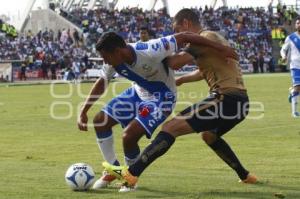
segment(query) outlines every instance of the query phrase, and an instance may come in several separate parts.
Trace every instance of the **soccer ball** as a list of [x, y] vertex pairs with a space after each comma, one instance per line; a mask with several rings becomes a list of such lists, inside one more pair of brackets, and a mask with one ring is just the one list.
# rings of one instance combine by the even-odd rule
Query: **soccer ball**
[[77, 163], [72, 165], [71, 165], [66, 172], [65, 176], [65, 180], [67, 184], [71, 189], [75, 191], [79, 191], [88, 190], [91, 186], [93, 183], [95, 178], [95, 174], [92, 168], [92, 167], [85, 163]]

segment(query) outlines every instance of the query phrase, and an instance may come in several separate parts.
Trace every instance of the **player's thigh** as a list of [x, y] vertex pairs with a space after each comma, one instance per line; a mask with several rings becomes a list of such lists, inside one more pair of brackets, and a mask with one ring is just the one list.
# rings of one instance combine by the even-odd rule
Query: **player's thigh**
[[220, 103], [219, 117], [218, 120], [216, 128], [211, 130], [211, 132], [213, 132], [219, 137], [223, 135], [229, 131], [245, 119], [248, 114], [249, 110], [249, 100], [247, 95], [243, 95], [237, 96], [228, 96], [224, 95], [223, 98], [222, 103]]
[[293, 68], [292, 70], [291, 68], [291, 71], [292, 83], [295, 90], [296, 90], [296, 88], [300, 86], [300, 69]]
[[123, 138], [123, 145], [125, 149], [129, 149], [132, 146], [136, 146], [136, 145], [140, 138], [147, 134], [147, 132], [145, 128], [141, 124], [141, 123], [134, 119], [124, 128], [123, 133], [122, 140]]
[[116, 121], [122, 125], [122, 127], [125, 127], [135, 118], [137, 110], [136, 108], [137, 104], [139, 104], [141, 100], [140, 99], [133, 88], [129, 88], [122, 93], [118, 96], [112, 99], [102, 110], [104, 112]]
[[177, 117], [178, 118], [185, 121], [190, 127], [194, 132], [198, 132], [209, 131], [213, 129], [214, 129], [220, 125], [219, 120], [219, 112], [220, 103], [222, 100], [220, 96], [216, 94], [211, 95], [205, 99], [188, 107], [182, 111], [180, 113]]
[[97, 132], [102, 131], [107, 131], [111, 130], [111, 128], [117, 124], [118, 124], [118, 122], [107, 114], [105, 112], [101, 111], [95, 115], [93, 122], [94, 124], [94, 128], [95, 128]]
[[195, 132], [194, 131], [191, 126], [187, 123], [185, 119], [181, 119], [176, 117], [174, 118], [173, 118], [169, 121], [163, 124], [162, 129], [162, 131], [166, 132], [176, 137], [188, 134]]
[[135, 120], [140, 123], [140, 124], [145, 130], [145, 134], [148, 139], [150, 139], [152, 135], [158, 126], [162, 124], [170, 114], [172, 112], [175, 105], [175, 101], [169, 100], [171, 101], [161, 101], [157, 100], [159, 101], [143, 101], [143, 102], [139, 104], [138, 110], [138, 114], [136, 115]]

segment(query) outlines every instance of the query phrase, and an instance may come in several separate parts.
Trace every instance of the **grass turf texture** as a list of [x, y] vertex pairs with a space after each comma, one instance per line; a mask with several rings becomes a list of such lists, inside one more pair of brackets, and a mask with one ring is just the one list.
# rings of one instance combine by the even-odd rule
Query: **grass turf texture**
[[[76, 123], [77, 107], [85, 99], [78, 95], [77, 85], [53, 85], [53, 91], [58, 95], [68, 94], [72, 86], [71, 96], [66, 98], [59, 98], [50, 95], [51, 87], [47, 85], [9, 87], [0, 85], [0, 158], [0, 195], [1, 199], [34, 198], [91, 198], [103, 199], [116, 198], [179, 198], [219, 199], [228, 198], [232, 199], [273, 198], [284, 196], [289, 199], [300, 199], [300, 141], [300, 128], [299, 119], [291, 118], [290, 107], [287, 100], [288, 88], [290, 84], [290, 78], [288, 74], [266, 75], [245, 75], [245, 81], [251, 101], [263, 102], [264, 111], [253, 111], [250, 116], [265, 115], [262, 119], [256, 120], [247, 119], [224, 137], [230, 144], [244, 165], [248, 169], [259, 177], [260, 183], [256, 185], [249, 185], [239, 184], [237, 175], [209, 149], [197, 134], [193, 134], [179, 138], [168, 153], [151, 165], [140, 178], [138, 191], [124, 194], [118, 193], [116, 188], [105, 189], [100, 191], [74, 192], [67, 187], [64, 180], [64, 175], [69, 165], [78, 162], [88, 162], [94, 169], [98, 178], [102, 171], [101, 162], [103, 161], [96, 144], [93, 128], [89, 127], [89, 132], [78, 132]], [[207, 94], [207, 87], [204, 83], [196, 82], [179, 87], [180, 94], [178, 102], [187, 100], [194, 102]], [[121, 127], [114, 128], [115, 144], [119, 159], [123, 161], [121, 138]], [[57, 101], [72, 104], [72, 118], [61, 120], [52, 119], [50, 110], [52, 105], [54, 115], [59, 116], [69, 116], [69, 105], [53, 105]], [[110, 99], [114, 84], [119, 93], [129, 85], [116, 82], [111, 84], [107, 96], [101, 99], [104, 103]], [[88, 93], [92, 84], [82, 84], [80, 89], [84, 94]], [[93, 116], [100, 107], [95, 105], [89, 114], [89, 120], [93, 121]], [[177, 103], [176, 113], [188, 105]], [[145, 138], [140, 143], [142, 149], [150, 142]], [[192, 91], [197, 91], [198, 97], [188, 94]]]

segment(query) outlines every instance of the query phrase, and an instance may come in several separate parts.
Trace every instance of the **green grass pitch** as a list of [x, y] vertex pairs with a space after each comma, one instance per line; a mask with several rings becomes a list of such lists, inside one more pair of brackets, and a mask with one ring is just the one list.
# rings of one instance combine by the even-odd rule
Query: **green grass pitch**
[[[85, 100], [82, 95], [87, 94], [92, 84], [82, 84], [80, 88], [76, 85], [59, 84], [55, 85], [15, 86], [0, 85], [0, 199], [24, 199], [58, 198], [69, 199], [84, 198], [88, 199], [139, 198], [208, 199], [271, 199], [277, 197], [273, 194], [281, 193], [288, 199], [300, 199], [300, 119], [291, 118], [290, 105], [287, 100], [288, 88], [290, 84], [290, 78], [288, 74], [267, 74], [265, 75], [245, 75], [245, 81], [251, 101], [257, 103], [252, 106], [251, 118], [246, 120], [236, 127], [224, 137], [231, 145], [245, 167], [258, 176], [260, 181], [257, 185], [246, 185], [238, 183], [238, 176], [208, 148], [197, 134], [193, 134], [179, 138], [168, 153], [151, 165], [140, 178], [139, 189], [135, 192], [123, 194], [118, 193], [116, 188], [111, 188], [100, 191], [74, 192], [67, 187], [64, 180], [64, 175], [69, 165], [78, 162], [86, 162], [91, 165], [99, 178], [102, 171], [101, 163], [103, 160], [96, 144], [93, 128], [89, 127], [89, 132], [82, 133], [77, 128], [76, 121], [78, 105]], [[176, 113], [187, 106], [183, 101], [195, 102], [207, 95], [207, 86], [203, 81], [179, 86], [180, 93]], [[114, 130], [115, 140], [115, 145], [119, 160], [123, 163], [123, 156], [121, 140], [121, 128], [117, 126]], [[122, 81], [110, 84], [108, 94], [99, 101], [105, 102], [111, 98], [113, 86], [119, 92], [129, 85]], [[100, 109], [101, 105], [95, 105], [89, 114], [89, 120], [93, 121], [93, 115]], [[145, 138], [140, 141], [141, 148], [145, 147], [149, 141]], [[263, 115], [261, 119], [252, 119]], [[258, 106], [263, 103], [263, 110]]]

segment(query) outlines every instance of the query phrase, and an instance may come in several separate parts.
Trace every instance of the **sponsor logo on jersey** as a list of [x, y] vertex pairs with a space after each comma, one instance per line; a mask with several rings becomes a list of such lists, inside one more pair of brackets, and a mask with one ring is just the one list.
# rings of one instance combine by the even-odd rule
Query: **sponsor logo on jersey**
[[165, 49], [167, 52], [170, 48], [170, 45], [168, 40], [165, 38], [161, 38], [161, 42], [162, 42]]
[[147, 43], [139, 42], [141, 43], [137, 43], [135, 48], [137, 49], [135, 50], [144, 50], [148, 49], [148, 44]]
[[156, 51], [160, 48], [160, 44], [158, 43], [154, 44], [151, 45], [153, 46], [151, 46], [154, 51]]

